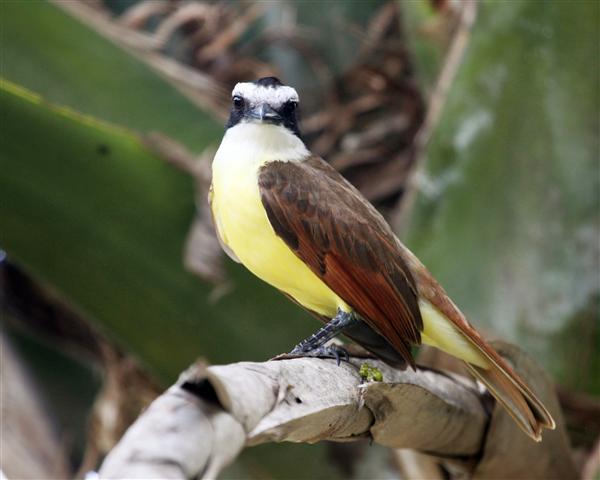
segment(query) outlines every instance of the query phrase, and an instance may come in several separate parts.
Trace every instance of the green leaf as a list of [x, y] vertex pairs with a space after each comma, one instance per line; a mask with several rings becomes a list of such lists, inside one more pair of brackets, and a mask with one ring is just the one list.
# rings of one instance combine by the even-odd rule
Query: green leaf
[[[598, 211], [599, 65], [596, 40], [600, 23], [598, 3], [589, 1], [544, 3], [532, 0], [517, 2], [482, 2], [470, 45], [449, 96], [442, 118], [428, 149], [426, 168], [420, 183], [420, 192], [407, 237], [407, 244], [424, 261], [475, 325], [492, 327], [495, 332], [535, 353], [564, 383], [598, 393], [600, 389], [598, 299], [600, 294], [598, 255], [599, 222]], [[578, 338], [567, 338], [575, 331]]]
[[219, 141], [223, 128], [214, 119], [194, 106], [170, 84], [151, 71], [147, 66], [46, 1], [36, 0], [8, 0], [2, 2], [0, 21], [0, 46], [2, 50], [2, 76], [40, 94], [49, 101], [143, 132], [158, 130], [197, 150]]

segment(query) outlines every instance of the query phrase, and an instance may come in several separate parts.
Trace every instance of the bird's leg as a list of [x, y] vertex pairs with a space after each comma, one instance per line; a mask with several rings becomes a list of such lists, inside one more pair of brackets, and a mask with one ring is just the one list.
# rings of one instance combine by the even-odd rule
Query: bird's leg
[[339, 366], [341, 357], [345, 357], [347, 361], [349, 358], [347, 352], [342, 348], [334, 345], [328, 346], [323, 345], [328, 341], [344, 331], [345, 329], [362, 321], [357, 315], [351, 312], [345, 312], [338, 308], [337, 315], [315, 333], [295, 346], [290, 355], [317, 357], [330, 357], [335, 358]]

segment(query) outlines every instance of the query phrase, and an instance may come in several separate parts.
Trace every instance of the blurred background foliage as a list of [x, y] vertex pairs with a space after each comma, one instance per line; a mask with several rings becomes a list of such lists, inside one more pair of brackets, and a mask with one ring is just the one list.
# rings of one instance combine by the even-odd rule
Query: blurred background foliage
[[[145, 405], [199, 355], [214, 363], [264, 359], [286, 350], [317, 327], [301, 310], [218, 253], [204, 202], [212, 153], [219, 143], [230, 90], [236, 82], [274, 74], [298, 88], [302, 99], [302, 130], [311, 149], [323, 155], [383, 211], [410, 248], [425, 262], [473, 323], [530, 351], [555, 378], [581, 466], [600, 433], [600, 366], [599, 69], [600, 9], [595, 1], [541, 3], [535, 0], [518, 2], [421, 0], [407, 1], [224, 3], [166, 1], [94, 0], [79, 2], [4, 0], [0, 7], [1, 84], [0, 89], [0, 229], [2, 304], [2, 335], [7, 335], [48, 420], [48, 430], [58, 437], [65, 470], [82, 473], [93, 468]], [[273, 445], [248, 449], [223, 477], [334, 478], [398, 478], [397, 458], [382, 448], [359, 446]], [[47, 458], [39, 454], [40, 472], [49, 471]]]

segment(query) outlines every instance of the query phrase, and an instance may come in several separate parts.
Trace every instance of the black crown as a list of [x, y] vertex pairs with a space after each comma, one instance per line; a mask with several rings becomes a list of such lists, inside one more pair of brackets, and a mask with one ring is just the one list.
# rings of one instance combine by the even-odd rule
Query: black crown
[[275, 77], [264, 77], [255, 81], [254, 83], [259, 86], [270, 87], [276, 87], [283, 86], [283, 85], [279, 79]]

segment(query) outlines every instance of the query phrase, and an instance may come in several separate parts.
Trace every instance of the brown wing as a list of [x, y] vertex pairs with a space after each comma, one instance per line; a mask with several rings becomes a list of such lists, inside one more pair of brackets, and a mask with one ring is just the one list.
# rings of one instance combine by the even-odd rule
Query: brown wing
[[408, 363], [414, 366], [409, 344], [420, 344], [420, 332], [423, 327], [418, 304], [415, 283], [401, 255], [392, 231], [383, 218], [366, 199], [337, 172], [319, 157], [313, 156], [303, 162], [271, 162], [260, 168], [258, 181], [263, 204], [276, 234], [334, 291], [360, 315], [368, 325], [390, 342]]

